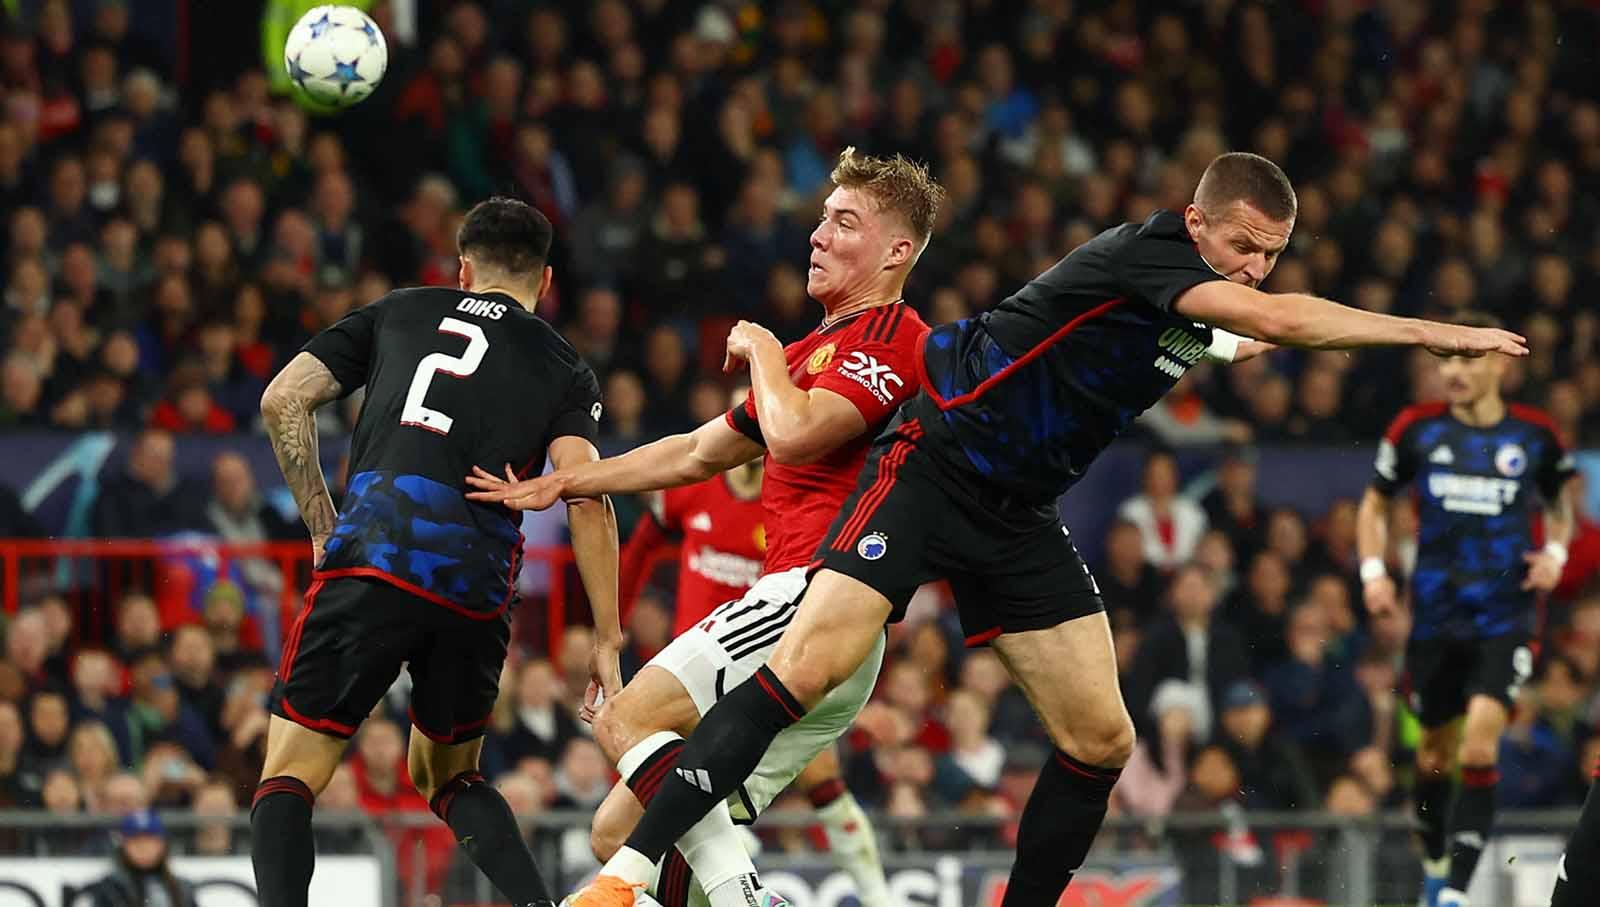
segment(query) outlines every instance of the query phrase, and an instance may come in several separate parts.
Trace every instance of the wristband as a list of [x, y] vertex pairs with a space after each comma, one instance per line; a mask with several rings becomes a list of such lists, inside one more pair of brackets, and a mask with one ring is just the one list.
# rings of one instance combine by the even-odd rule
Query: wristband
[[1361, 561], [1359, 570], [1360, 578], [1364, 584], [1387, 576], [1387, 569], [1381, 557], [1368, 557]]
[[1219, 362], [1230, 363], [1234, 360], [1241, 342], [1245, 338], [1222, 329], [1212, 327], [1212, 342], [1205, 352], [1207, 358]]
[[1551, 541], [1546, 543], [1542, 550], [1544, 554], [1553, 559], [1556, 563], [1558, 568], [1563, 568], [1566, 564], [1568, 560], [1569, 554], [1567, 547], [1559, 542]]

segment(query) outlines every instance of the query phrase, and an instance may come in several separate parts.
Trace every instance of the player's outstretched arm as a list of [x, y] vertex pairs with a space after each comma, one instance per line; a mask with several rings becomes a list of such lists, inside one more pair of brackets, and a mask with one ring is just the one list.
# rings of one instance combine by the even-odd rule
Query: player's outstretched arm
[[1375, 488], [1368, 487], [1358, 508], [1356, 533], [1364, 602], [1370, 613], [1377, 617], [1387, 616], [1397, 608], [1397, 588], [1385, 565], [1385, 554], [1387, 550], [1390, 498]]
[[336, 399], [341, 392], [340, 383], [324, 363], [309, 352], [299, 352], [270, 383], [263, 394], [260, 405], [265, 427], [281, 470], [311, 536], [315, 564], [321, 563], [324, 545], [333, 531], [337, 516], [320, 464], [318, 437], [314, 413], [317, 408]]
[[1545, 545], [1540, 550], [1528, 552], [1523, 557], [1528, 566], [1528, 573], [1521, 588], [1546, 592], [1552, 591], [1559, 583], [1568, 558], [1568, 547], [1575, 528], [1574, 510], [1571, 498], [1575, 486], [1569, 481], [1552, 497], [1546, 500], [1543, 510], [1543, 530]]
[[739, 359], [749, 362], [753, 395], [767, 449], [777, 463], [800, 465], [813, 462], [866, 431], [867, 423], [859, 408], [840, 394], [823, 388], [799, 389], [791, 379], [782, 344], [767, 329], [751, 322], [741, 321], [730, 331], [724, 368], [729, 371]]
[[465, 495], [471, 500], [502, 504], [515, 510], [542, 510], [554, 505], [557, 500], [660, 490], [699, 482], [764, 455], [764, 447], [729, 426], [724, 418], [718, 417], [688, 433], [670, 436], [637, 448], [625, 454], [557, 469], [545, 475], [512, 482], [477, 468], [465, 480], [474, 490]]
[[1368, 312], [1304, 293], [1268, 294], [1242, 284], [1224, 280], [1210, 280], [1191, 287], [1179, 296], [1173, 306], [1183, 317], [1275, 344], [1314, 349], [1340, 349], [1389, 345], [1420, 345], [1439, 355], [1478, 355], [1494, 352], [1520, 357], [1528, 353], [1524, 337], [1502, 329], [1469, 327]]
[[[595, 647], [590, 661], [591, 680], [586, 691], [582, 715], [589, 721], [598, 705], [597, 694], [603, 692], [608, 699], [620, 692], [622, 686], [619, 657], [622, 640], [618, 595], [619, 544], [616, 517], [609, 497], [603, 495], [569, 498], [567, 502], [569, 527], [574, 556], [591, 608], [595, 625]], [[554, 439], [549, 448], [550, 459], [557, 469], [569, 469], [600, 461], [598, 452], [588, 440], [573, 435]]]

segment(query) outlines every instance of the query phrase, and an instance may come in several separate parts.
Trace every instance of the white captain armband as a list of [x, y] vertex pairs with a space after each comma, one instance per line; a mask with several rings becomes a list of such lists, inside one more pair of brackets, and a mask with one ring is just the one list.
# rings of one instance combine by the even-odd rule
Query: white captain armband
[[1213, 339], [1210, 345], [1204, 353], [1205, 358], [1212, 361], [1227, 363], [1232, 363], [1242, 341], [1249, 339], [1222, 329], [1213, 327], [1212, 332]]

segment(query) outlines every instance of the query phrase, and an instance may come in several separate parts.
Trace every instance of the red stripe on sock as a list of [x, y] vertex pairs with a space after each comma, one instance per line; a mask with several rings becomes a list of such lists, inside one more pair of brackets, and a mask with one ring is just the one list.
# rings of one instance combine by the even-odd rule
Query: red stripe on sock
[[1057, 762], [1061, 765], [1077, 775], [1108, 787], [1114, 785], [1120, 776], [1120, 771], [1085, 765], [1060, 750], [1056, 750], [1054, 754]]
[[252, 802], [252, 809], [266, 796], [277, 793], [288, 793], [296, 795], [309, 804], [314, 804], [314, 796], [307, 785], [299, 779], [291, 776], [275, 776], [260, 783], [254, 794]]
[[654, 754], [657, 758], [637, 771], [634, 777], [626, 782], [642, 805], [647, 806], [659, 790], [661, 784], [669, 772], [677, 765], [684, 745], [682, 741], [675, 741], [664, 746]]
[[825, 780], [811, 789], [807, 794], [810, 804], [815, 808], [822, 808], [837, 800], [848, 791], [844, 781], [836, 777]]
[[1498, 782], [1500, 777], [1497, 768], [1493, 766], [1477, 767], [1463, 766], [1461, 772], [1463, 786], [1472, 787], [1494, 787]]
[[765, 692], [780, 705], [792, 721], [799, 721], [803, 715], [795, 713], [784, 696], [779, 693], [762, 674], [759, 670], [754, 676]]

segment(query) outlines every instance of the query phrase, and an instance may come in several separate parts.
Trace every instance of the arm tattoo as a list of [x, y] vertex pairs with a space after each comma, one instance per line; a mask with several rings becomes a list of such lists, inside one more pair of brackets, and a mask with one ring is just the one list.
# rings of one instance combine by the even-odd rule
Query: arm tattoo
[[337, 380], [322, 362], [308, 353], [301, 352], [273, 380], [263, 397], [262, 410], [265, 426], [281, 470], [313, 539], [325, 540], [331, 534], [337, 516], [320, 465], [315, 409], [337, 398], [341, 389]]

